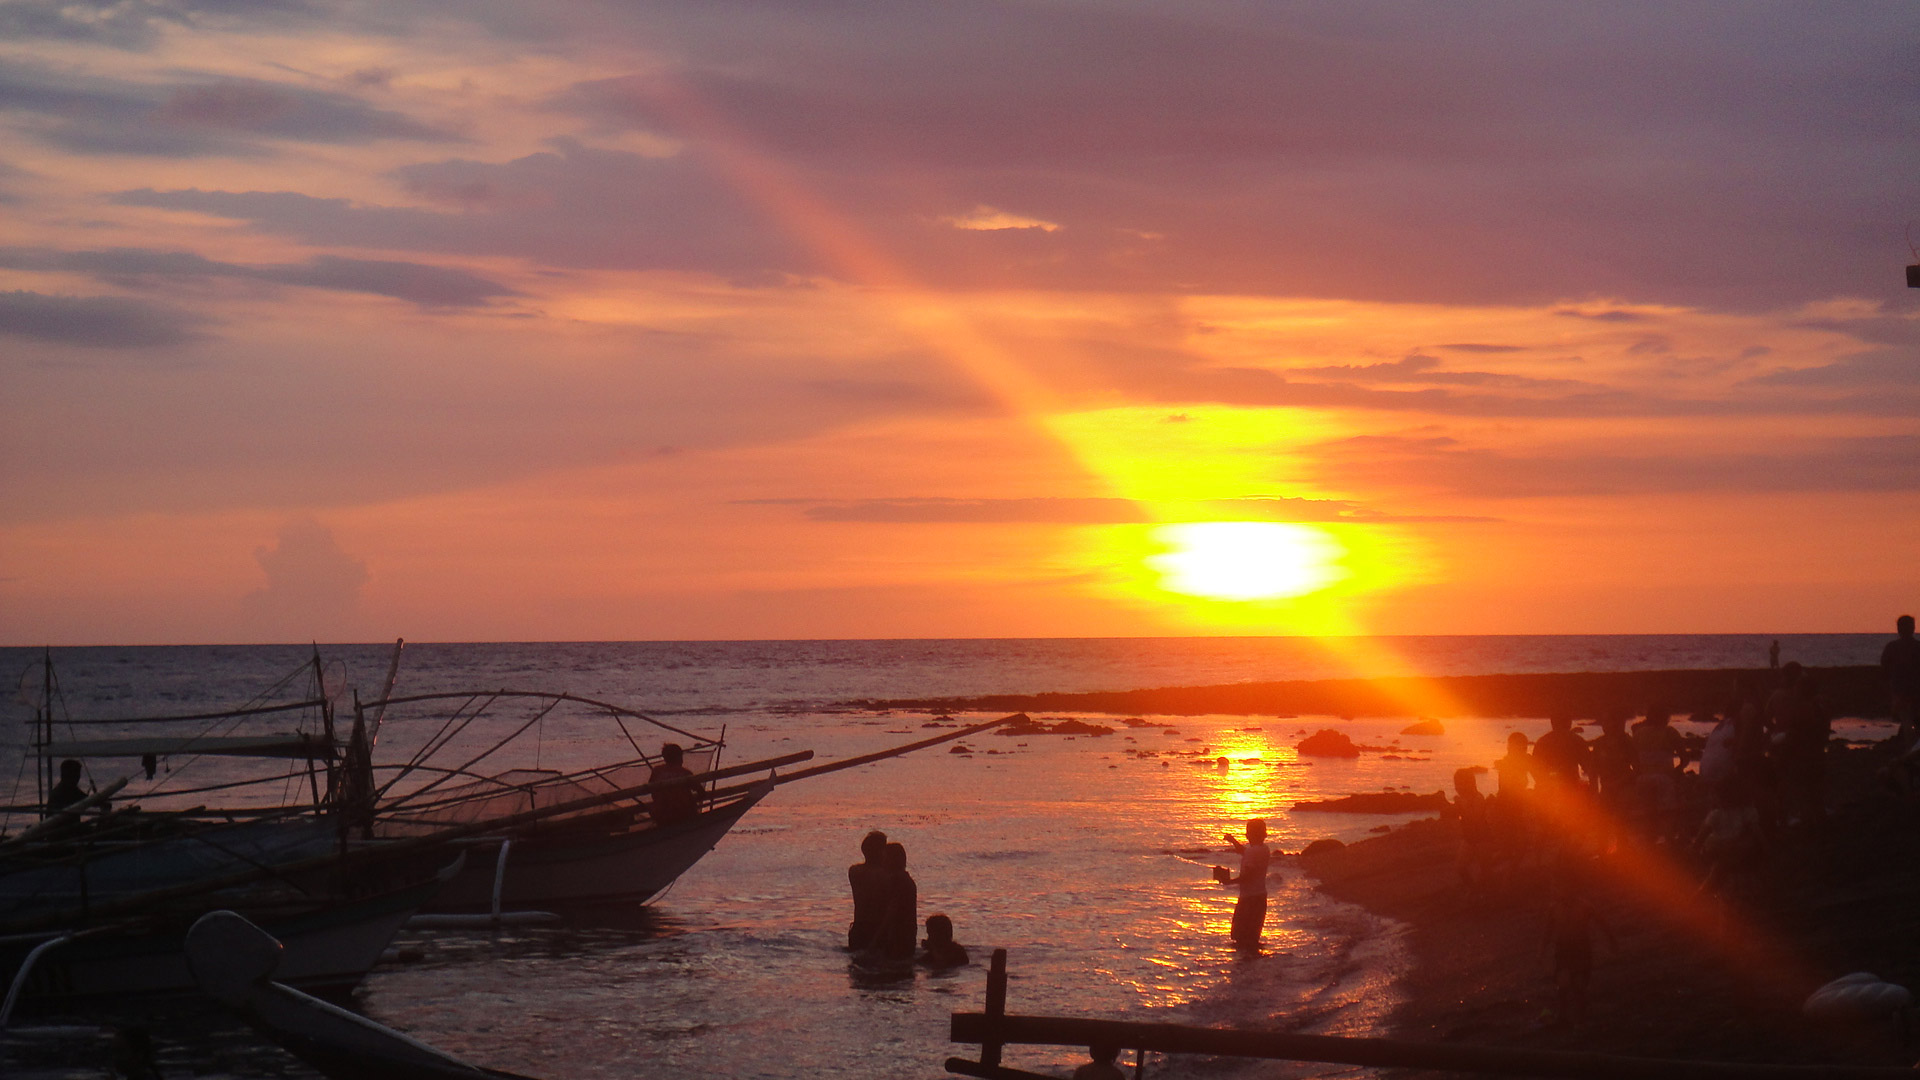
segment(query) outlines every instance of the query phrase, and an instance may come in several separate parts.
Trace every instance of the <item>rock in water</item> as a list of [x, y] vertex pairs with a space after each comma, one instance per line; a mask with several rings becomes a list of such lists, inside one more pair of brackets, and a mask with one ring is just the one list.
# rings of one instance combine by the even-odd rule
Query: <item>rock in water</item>
[[1442, 810], [1448, 805], [1444, 794], [1437, 791], [1430, 794], [1415, 794], [1408, 791], [1355, 794], [1337, 799], [1296, 803], [1290, 808], [1295, 811], [1387, 814]]
[[1444, 726], [1439, 720], [1423, 717], [1402, 730], [1401, 734], [1406, 735], [1438, 736], [1446, 734]]
[[1302, 755], [1333, 757], [1359, 757], [1360, 750], [1346, 734], [1331, 729], [1322, 729], [1302, 740], [1295, 748]]

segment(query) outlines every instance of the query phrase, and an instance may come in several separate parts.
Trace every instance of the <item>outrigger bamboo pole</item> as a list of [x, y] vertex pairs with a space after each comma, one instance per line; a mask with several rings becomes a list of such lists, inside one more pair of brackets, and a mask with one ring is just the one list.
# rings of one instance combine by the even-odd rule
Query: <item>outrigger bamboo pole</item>
[[986, 722], [889, 749], [827, 763], [773, 778], [776, 784], [784, 784], [901, 755], [975, 734], [1019, 720], [1027, 719], [1026, 714], [1021, 713]]
[[1812, 1080], [1890, 1080], [1914, 1077], [1913, 1069], [1889, 1067], [1766, 1064], [1635, 1057], [1579, 1052], [1413, 1042], [1401, 1040], [1328, 1036], [1063, 1017], [1007, 1015], [1004, 1011], [1006, 981], [1003, 950], [995, 950], [987, 993], [987, 1012], [951, 1014], [951, 1041], [981, 1045], [981, 1061], [948, 1059], [949, 1072], [1001, 1080], [1026, 1075], [1000, 1066], [1000, 1048], [1007, 1044], [1119, 1047], [1170, 1053], [1343, 1064], [1379, 1068], [1410, 1068], [1478, 1074], [1512, 1075], [1579, 1080]]

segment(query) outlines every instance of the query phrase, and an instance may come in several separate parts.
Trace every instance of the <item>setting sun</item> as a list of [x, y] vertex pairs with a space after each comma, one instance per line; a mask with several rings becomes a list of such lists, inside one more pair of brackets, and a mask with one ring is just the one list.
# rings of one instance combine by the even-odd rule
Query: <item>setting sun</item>
[[1347, 552], [1328, 531], [1302, 524], [1263, 522], [1207, 522], [1165, 525], [1154, 530], [1153, 536], [1173, 549], [1148, 558], [1147, 563], [1162, 575], [1162, 584], [1168, 590], [1194, 596], [1228, 600], [1250, 600], [1302, 596], [1328, 587], [1348, 576], [1339, 562]]

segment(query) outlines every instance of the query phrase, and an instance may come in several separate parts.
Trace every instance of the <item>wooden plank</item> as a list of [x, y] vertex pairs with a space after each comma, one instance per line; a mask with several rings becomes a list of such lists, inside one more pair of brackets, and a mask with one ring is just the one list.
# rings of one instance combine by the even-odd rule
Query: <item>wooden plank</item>
[[1007, 1044], [1085, 1046], [1100, 1044], [1133, 1047], [1165, 1053], [1241, 1057], [1343, 1064], [1379, 1068], [1410, 1068], [1486, 1074], [1603, 1080], [1873, 1080], [1913, 1079], [1915, 1072], [1909, 1068], [1823, 1065], [1794, 1065], [1645, 1058], [1581, 1052], [1429, 1043], [1373, 1038], [1355, 1038], [1062, 1017], [992, 1015], [991, 999], [988, 1013], [953, 1013], [950, 1032], [954, 1042], [982, 1044], [983, 1048]]

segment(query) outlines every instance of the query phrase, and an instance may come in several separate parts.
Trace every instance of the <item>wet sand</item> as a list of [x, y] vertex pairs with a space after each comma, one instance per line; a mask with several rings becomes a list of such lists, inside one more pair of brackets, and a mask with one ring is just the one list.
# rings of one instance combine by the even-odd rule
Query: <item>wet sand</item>
[[[1426, 711], [1440, 716], [1543, 717], [1562, 712], [1588, 719], [1604, 710], [1625, 709], [1639, 715], [1649, 703], [1660, 703], [1680, 715], [1723, 706], [1740, 675], [1766, 680], [1774, 676], [1766, 669], [1686, 669], [1649, 671], [1538, 673], [1392, 678], [1308, 680], [1147, 689], [1124, 691], [862, 701], [859, 706], [878, 709], [1108, 713], [1114, 715], [1247, 715], [1404, 716]], [[1886, 714], [1884, 676], [1877, 666], [1810, 668], [1818, 682], [1821, 699], [1835, 715], [1878, 717]]]
[[1774, 977], [1762, 977], [1674, 916], [1684, 902], [1649, 903], [1615, 890], [1597, 905], [1620, 938], [1617, 952], [1598, 944], [1589, 1017], [1576, 1027], [1550, 1023], [1554, 994], [1544, 942], [1546, 872], [1523, 873], [1502, 887], [1468, 891], [1457, 873], [1453, 824], [1431, 819], [1303, 861], [1324, 891], [1406, 924], [1412, 965], [1403, 982], [1408, 997], [1392, 1020], [1396, 1036], [1415, 1040], [1725, 1061], [1902, 1065], [1913, 1062], [1886, 1024], [1853, 1031], [1824, 1028], [1800, 1017], [1800, 1004], [1819, 984], [1852, 971], [1868, 971], [1911, 988], [1920, 986], [1920, 802], [1900, 799], [1875, 787], [1872, 769], [1884, 759], [1876, 749], [1852, 749], [1830, 755], [1832, 820], [1822, 834], [1794, 839], [1753, 880], [1730, 892], [1737, 912], [1755, 939], [1778, 947]]

